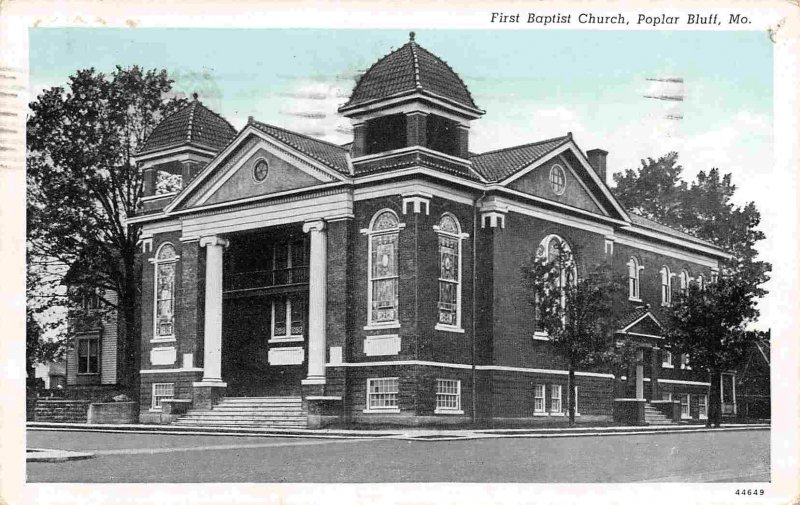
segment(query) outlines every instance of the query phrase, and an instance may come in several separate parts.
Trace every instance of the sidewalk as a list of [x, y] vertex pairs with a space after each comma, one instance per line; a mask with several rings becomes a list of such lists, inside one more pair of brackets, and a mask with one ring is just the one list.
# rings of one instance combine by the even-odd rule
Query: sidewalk
[[141, 433], [187, 435], [205, 435], [294, 438], [321, 438], [400, 439], [420, 441], [434, 441], [465, 440], [483, 438], [544, 438], [677, 433], [692, 432], [770, 430], [770, 424], [725, 424], [718, 428], [708, 428], [704, 425], [607, 426], [602, 427], [487, 429], [457, 429], [401, 428], [381, 430], [337, 429], [274, 429], [223, 427], [206, 428], [165, 425], [61, 423], [39, 422], [27, 422], [27, 429], [34, 431], [68, 431], [118, 433]]

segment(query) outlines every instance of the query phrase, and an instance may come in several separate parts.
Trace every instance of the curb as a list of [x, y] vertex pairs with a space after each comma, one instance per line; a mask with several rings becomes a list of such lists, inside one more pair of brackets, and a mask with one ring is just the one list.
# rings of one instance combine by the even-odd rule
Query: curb
[[26, 452], [26, 462], [61, 462], [88, 459], [95, 457], [93, 453], [74, 452], [61, 450], [45, 449], [37, 449], [29, 448]]
[[160, 425], [89, 425], [85, 423], [62, 423], [28, 422], [26, 428], [32, 431], [41, 431], [119, 433], [186, 435], [263, 437], [286, 438], [349, 439], [396, 439], [413, 441], [430, 442], [503, 438], [547, 438], [657, 434], [736, 431], [770, 430], [771, 424], [739, 424], [725, 425], [718, 428], [709, 428], [704, 425], [607, 427], [567, 428], [540, 428], [460, 430], [399, 430], [395, 431], [280, 429], [240, 428], [229, 428], [221, 427], [209, 428]]

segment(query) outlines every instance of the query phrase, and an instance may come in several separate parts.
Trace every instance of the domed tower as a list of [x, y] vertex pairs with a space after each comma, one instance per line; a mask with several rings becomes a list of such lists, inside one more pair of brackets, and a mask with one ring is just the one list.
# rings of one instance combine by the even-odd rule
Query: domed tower
[[383, 170], [420, 166], [447, 172], [471, 173], [468, 149], [470, 121], [478, 118], [485, 112], [476, 106], [468, 89], [459, 76], [441, 59], [415, 42], [414, 32], [411, 32], [409, 41], [371, 66], [358, 81], [348, 102], [339, 108], [339, 112], [352, 120], [354, 133], [351, 155], [356, 174]]
[[144, 178], [143, 201], [146, 212], [151, 206], [162, 207], [178, 191], [189, 183], [200, 170], [220, 151], [225, 147], [236, 134], [235, 128], [221, 116], [207, 108], [194, 93], [193, 99], [189, 104], [163, 119], [154, 129], [136, 155], [136, 160]]

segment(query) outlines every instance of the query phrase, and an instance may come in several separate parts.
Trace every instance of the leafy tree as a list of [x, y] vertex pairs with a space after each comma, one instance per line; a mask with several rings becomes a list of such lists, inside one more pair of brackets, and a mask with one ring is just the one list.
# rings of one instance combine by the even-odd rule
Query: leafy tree
[[[135, 254], [139, 233], [138, 228], [127, 226], [125, 218], [137, 209], [142, 195], [143, 178], [131, 158], [162, 117], [184, 105], [185, 99], [167, 98], [172, 84], [165, 71], [147, 70], [135, 66], [128, 68], [117, 67], [109, 76], [91, 69], [80, 70], [70, 77], [67, 87], [54, 87], [44, 91], [31, 103], [27, 126], [27, 216], [29, 261], [53, 263], [69, 268], [71, 282], [80, 292], [117, 293], [117, 303], [102, 295], [102, 302], [107, 309], [119, 311], [121, 321], [118, 345], [124, 358], [119, 365], [123, 382], [132, 387], [135, 376], [135, 338], [137, 334], [136, 305], [138, 287]], [[52, 304], [65, 304], [64, 300], [52, 299]]]
[[730, 174], [721, 175], [719, 168], [712, 168], [708, 172], [700, 171], [690, 185], [681, 179], [683, 168], [678, 162], [678, 153], [672, 152], [655, 160], [651, 158], [641, 161], [641, 166], [636, 170], [629, 169], [613, 176], [616, 186], [613, 191], [623, 206], [635, 213], [685, 232], [712, 243], [730, 253], [734, 257], [722, 263], [722, 274], [740, 276], [754, 296], [761, 297], [767, 293], [761, 285], [767, 281], [771, 266], [768, 262], [758, 260], [757, 242], [765, 238], [764, 233], [757, 229], [761, 219], [760, 214], [752, 201], [740, 207], [731, 202], [736, 190]]
[[630, 360], [633, 349], [627, 344], [617, 345], [613, 335], [618, 326], [615, 308], [625, 301], [625, 288], [619, 276], [614, 273], [608, 265], [599, 265], [582, 277], [578, 278], [576, 262], [573, 255], [566, 243], [558, 242], [552, 251], [538, 251], [522, 268], [522, 275], [525, 282], [534, 308], [539, 329], [547, 333], [557, 353], [566, 360], [568, 368], [567, 403], [570, 426], [575, 424], [575, 370], [608, 365], [617, 369]]
[[742, 362], [755, 343], [768, 338], [764, 333], [747, 329], [747, 323], [756, 316], [755, 300], [748, 280], [740, 276], [722, 276], [716, 283], [709, 284], [703, 289], [692, 283], [686, 292], [678, 295], [673, 301], [673, 308], [669, 313], [665, 326], [667, 338], [676, 352], [690, 354], [692, 366], [710, 371], [708, 426], [719, 426], [721, 421], [721, 405], [720, 374], [737, 366]]

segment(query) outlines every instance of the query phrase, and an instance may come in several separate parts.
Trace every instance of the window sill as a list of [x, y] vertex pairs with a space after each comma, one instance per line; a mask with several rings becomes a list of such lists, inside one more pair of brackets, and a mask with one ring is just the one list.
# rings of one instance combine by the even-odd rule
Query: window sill
[[463, 415], [465, 411], [461, 410], [453, 410], [443, 409], [445, 410], [436, 409], [433, 414], [454, 415]]
[[548, 415], [555, 417], [561, 417], [565, 416], [565, 413], [561, 412], [552, 412]]
[[690, 420], [693, 418], [690, 416], [686, 416], [682, 415], [681, 418], [682, 419]]
[[273, 337], [268, 340], [268, 343], [279, 343], [300, 342], [304, 342], [304, 336], [291, 336], [289, 337]]
[[642, 303], [642, 299], [640, 298], [629, 297], [628, 300], [632, 302]]
[[149, 343], [175, 343], [176, 341], [176, 337], [174, 336], [168, 336], [170, 337], [155, 338], [151, 339]]
[[366, 414], [371, 414], [392, 413], [400, 413], [400, 409], [398, 408], [386, 408], [380, 409], [376, 408], [374, 409], [364, 409], [362, 412]]
[[674, 367], [674, 366], [670, 364], [662, 363], [662, 369], [664, 368], [669, 369], [673, 369]]
[[447, 332], [456, 333], [462, 333], [462, 334], [466, 331], [462, 328], [451, 326], [449, 326], [438, 324], [435, 325], [435, 330], [443, 331]]
[[549, 413], [545, 412], [534, 412], [533, 415], [535, 417], [545, 417], [549, 416]]
[[77, 372], [76, 375], [81, 376], [96, 376], [100, 375], [100, 372]]
[[399, 322], [391, 322], [389, 323], [370, 323], [363, 327], [364, 330], [373, 330], [394, 329], [398, 329], [401, 327]]
[[531, 339], [535, 340], [546, 341], [550, 341], [551, 339], [547, 333], [541, 332], [535, 332]]
[[149, 412], [160, 413], [162, 412], [162, 409], [160, 408], [151, 408], [147, 411]]
[[699, 418], [701, 420], [706, 420], [709, 418], [705, 415], [700, 415]]

